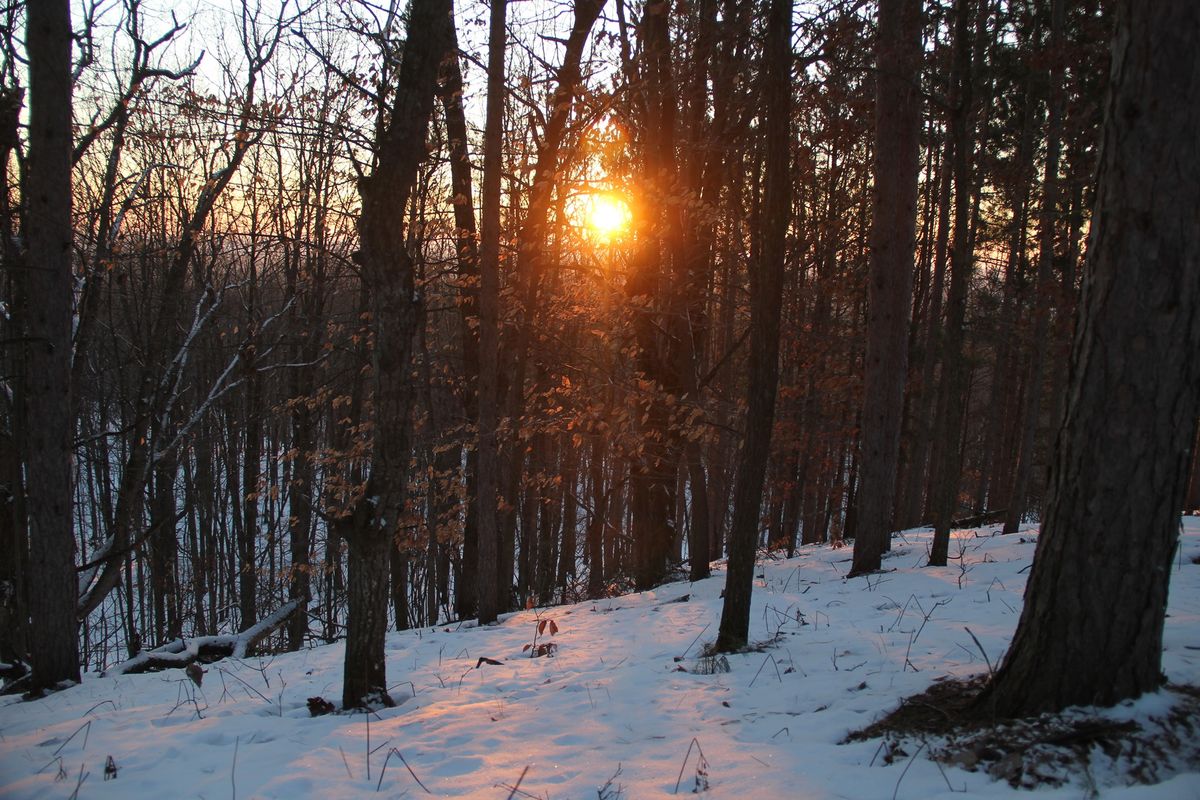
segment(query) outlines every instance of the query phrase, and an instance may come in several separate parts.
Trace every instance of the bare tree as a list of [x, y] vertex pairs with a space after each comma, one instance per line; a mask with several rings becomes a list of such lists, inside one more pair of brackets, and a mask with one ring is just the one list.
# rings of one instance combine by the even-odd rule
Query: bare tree
[[506, 0], [491, 0], [490, 17], [487, 99], [483, 161], [484, 171], [482, 194], [480, 257], [480, 288], [478, 442], [478, 494], [477, 498], [478, 538], [477, 564], [475, 568], [477, 610], [480, 625], [495, 622], [501, 606], [496, 566], [499, 554], [500, 538], [498, 523], [499, 456], [497, 447], [499, 342], [498, 318], [500, 263], [500, 215], [503, 124], [504, 70]]
[[716, 647], [724, 652], [739, 649], [747, 645], [755, 557], [760, 524], [763, 489], [773, 427], [779, 368], [778, 362], [785, 253], [791, 198], [788, 139], [792, 100], [791, 95], [791, 0], [773, 0], [769, 3], [764, 61], [762, 98], [765, 110], [766, 177], [763, 248], [757, 262], [750, 265], [751, 317], [749, 372], [745, 440], [738, 465], [729, 548], [729, 564], [722, 612]]
[[864, 400], [861, 440], [862, 461], [852, 575], [880, 569], [881, 554], [890, 549], [890, 536], [908, 355], [908, 327], [911, 303], [918, 190], [921, 107], [919, 72], [921, 53], [921, 0], [881, 0], [878, 25], [875, 154], [875, 179], [872, 222]]
[[426, 157], [426, 133], [436, 95], [439, 70], [451, 40], [447, 29], [451, 19], [449, 0], [414, 0], [410, 8], [405, 42], [388, 119], [377, 139], [374, 172], [360, 180], [361, 212], [358, 223], [363, 279], [370, 293], [370, 317], [374, 343], [371, 355], [374, 418], [370, 473], [360, 499], [338, 525], [349, 546], [349, 600], [343, 694], [343, 708], [392, 703], [387, 693], [384, 646], [387, 623], [390, 552], [402, 527], [411, 447], [410, 415], [415, 395], [409, 369], [421, 300], [416, 287], [414, 263], [396, 210], [406, 208], [419, 167]]

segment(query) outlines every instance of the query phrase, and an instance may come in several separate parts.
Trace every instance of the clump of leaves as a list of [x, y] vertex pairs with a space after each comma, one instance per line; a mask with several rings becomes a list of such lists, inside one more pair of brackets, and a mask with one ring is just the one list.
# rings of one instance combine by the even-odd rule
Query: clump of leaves
[[335, 709], [334, 705], [330, 702], [321, 696], [307, 698], [307, 706], [311, 716], [315, 717], [332, 713]]
[[535, 625], [533, 641], [524, 645], [522, 652], [529, 652], [530, 658], [543, 657], [552, 657], [557, 649], [557, 643], [547, 641], [539, 642], [539, 638], [546, 636], [553, 636], [557, 634], [559, 629], [555, 621], [549, 618], [544, 619], [538, 616]]

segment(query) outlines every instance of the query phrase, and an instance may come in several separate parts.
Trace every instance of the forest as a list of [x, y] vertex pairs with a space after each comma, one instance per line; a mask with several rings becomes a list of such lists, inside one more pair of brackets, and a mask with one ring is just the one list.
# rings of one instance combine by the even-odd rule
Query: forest
[[0, 9], [0, 181], [0, 657], [5, 693], [35, 696], [92, 672], [153, 670], [345, 643], [338, 707], [379, 710], [396, 704], [384, 648], [391, 631], [503, 622], [511, 613], [607, 599], [725, 573], [720, 615], [703, 641], [710, 654], [746, 652], [764, 558], [846, 559], [845, 578], [887, 579], [895, 532], [929, 528], [923, 570], [952, 570], [960, 530], [1041, 534], [1015, 640], [977, 701], [1004, 717], [1116, 702], [1159, 688], [1167, 578], [1180, 553], [1180, 513], [1200, 509], [1200, 9], [1184, 0], [537, 0], [209, 0], [9, 0]]

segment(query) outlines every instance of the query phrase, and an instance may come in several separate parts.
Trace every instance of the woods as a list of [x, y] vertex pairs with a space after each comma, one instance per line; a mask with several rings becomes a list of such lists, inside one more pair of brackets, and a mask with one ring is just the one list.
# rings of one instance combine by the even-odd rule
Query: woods
[[[951, 564], [966, 520], [1043, 525], [1022, 631], [994, 686], [994, 707], [1009, 715], [1137, 694], [1157, 687], [1163, 606], [1178, 514], [1196, 497], [1198, 276], [1195, 260], [1195, 14], [1189, 4], [988, 0], [770, 1], [576, 0], [544, 4], [318, 2], [302, 6], [229, 2], [185, 18], [147, 0], [6, 6], [0, 88], [4, 271], [0, 305], [0, 655], [10, 690], [39, 690], [199, 636], [272, 651], [346, 640], [342, 708], [390, 706], [384, 634], [642, 590], [682, 577], [700, 581], [727, 556], [727, 585], [716, 650], [745, 648], [757, 557], [806, 545], [854, 546], [850, 576], [886, 570], [892, 532], [931, 525], [930, 569]], [[1024, 690], [1045, 657], [1032, 616], [1056, 632], [1086, 623], [1128, 629], [1125, 639], [1090, 630], [1075, 653], [1089, 663], [1137, 648], [1136, 674], [1042, 697]], [[1087, 586], [1108, 573], [1107, 597], [1143, 595], [1127, 624], [1045, 595], [1047, 585]], [[1062, 675], [1083, 671], [1063, 654]]]

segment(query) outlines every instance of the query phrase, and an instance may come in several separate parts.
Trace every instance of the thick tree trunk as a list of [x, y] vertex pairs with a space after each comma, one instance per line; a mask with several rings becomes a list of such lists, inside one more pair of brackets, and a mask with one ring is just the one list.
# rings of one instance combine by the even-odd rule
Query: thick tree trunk
[[407, 492], [407, 475], [411, 455], [410, 416], [414, 393], [409, 371], [414, 335], [420, 319], [420, 299], [416, 287], [415, 267], [408, 251], [403, 226], [397, 223], [397, 210], [405, 209], [420, 165], [426, 157], [425, 137], [437, 88], [438, 70], [449, 48], [450, 0], [414, 0], [410, 8], [406, 40], [388, 124], [378, 137], [375, 172], [359, 181], [362, 209], [358, 223], [363, 278], [369, 291], [374, 345], [371, 352], [374, 389], [374, 421], [371, 471], [363, 498], [358, 501], [345, 535], [349, 548], [349, 597], [343, 703], [345, 708], [390, 704], [384, 671], [383, 652], [389, 594], [389, 555], [400, 533]]
[[70, 11], [68, 0], [47, 0], [27, 6], [26, 51], [29, 55], [30, 100], [28, 170], [23, 195], [27, 204], [27, 238], [24, 315], [26, 346], [23, 421], [25, 425], [25, 493], [29, 524], [29, 570], [37, 589], [28, 593], [31, 636], [29, 640], [33, 690], [51, 690], [63, 682], [80, 680], [75, 608], [74, 537], [72, 517], [72, 451], [73, 433], [70, 376], [72, 285], [71, 156], [72, 152]]
[[343, 708], [369, 707], [379, 705], [390, 706], [394, 703], [387, 692], [384, 644], [388, 623], [390, 553], [393, 548], [391, 538], [380, 535], [368, 524], [348, 532], [348, 560], [346, 648], [344, 665]]
[[862, 432], [861, 482], [851, 576], [880, 569], [882, 553], [890, 549], [890, 536], [908, 355], [908, 328], [911, 303], [917, 208], [922, 97], [918, 91], [922, 28], [920, 0], [881, 0], [878, 25], [874, 212], [870, 236], [871, 256]]
[[[22, 486], [22, 460], [26, 451], [25, 438], [26, 425], [21, 421], [24, 405], [22, 397], [24, 383], [23, 358], [19, 353], [11, 362], [9, 380], [14, 390], [9, 397], [0, 396], [1, 407], [12, 422], [0, 431], [0, 588], [0, 660], [13, 666], [2, 678], [19, 679], [26, 673], [28, 613], [25, 583], [28, 576], [28, 552], [27, 517]], [[20, 145], [19, 126], [23, 92], [16, 88], [0, 90], [0, 164], [9, 164], [12, 152]], [[0, 255], [5, 265], [21, 265], [20, 245], [13, 233], [13, 194], [8, 170], [0, 170]], [[6, 284], [3, 288], [13, 300], [18, 300], [23, 290], [23, 276], [6, 269]], [[11, 317], [0, 323], [0, 337], [20, 337], [19, 320]]]
[[766, 178], [763, 245], [759, 263], [751, 265], [751, 322], [748, 400], [745, 438], [738, 466], [725, 595], [716, 648], [726, 652], [747, 646], [753, 577], [764, 481], [770, 450], [778, 377], [778, 360], [786, 239], [790, 215], [791, 183], [789, 169], [789, 121], [791, 110], [791, 0], [771, 0], [764, 53], [764, 92], [766, 148]]
[[982, 712], [1006, 716], [1029, 715], [1077, 704], [1110, 704], [1160, 687], [1163, 624], [1187, 471], [1200, 408], [1200, 248], [1200, 120], [1200, 6], [1190, 0], [1126, 1], [1119, 4], [1095, 211], [1078, 329], [1072, 356], [1067, 410], [1053, 463], [1048, 506], [1018, 628], [1005, 662], [980, 701]]

